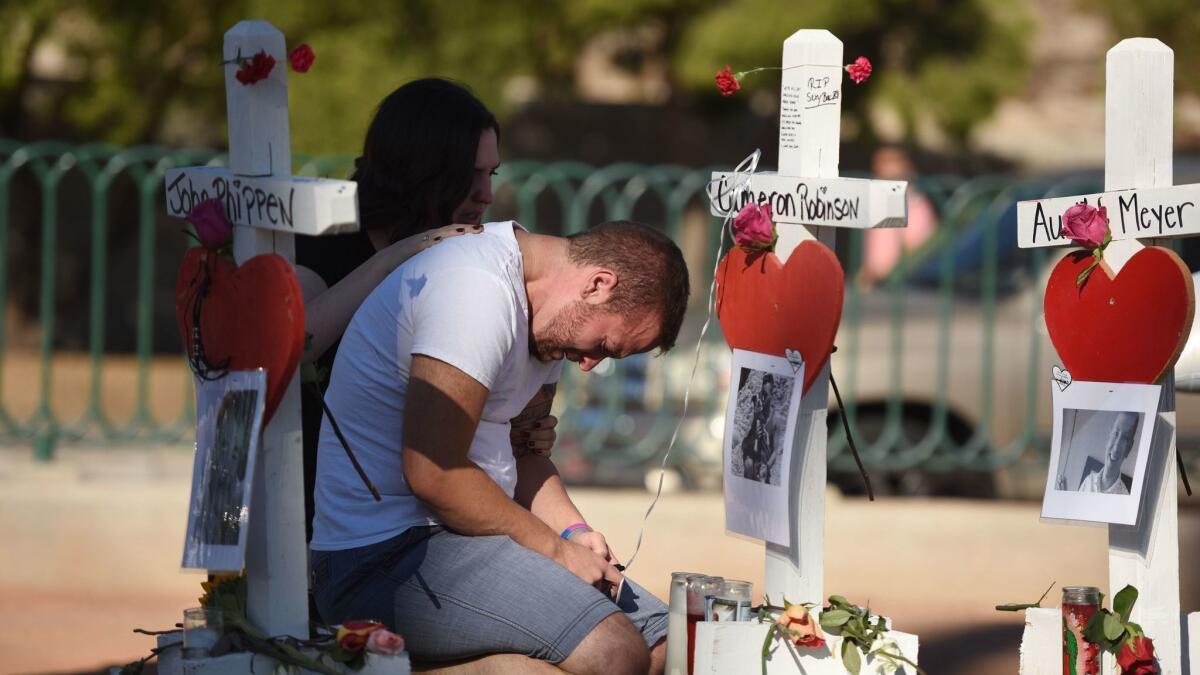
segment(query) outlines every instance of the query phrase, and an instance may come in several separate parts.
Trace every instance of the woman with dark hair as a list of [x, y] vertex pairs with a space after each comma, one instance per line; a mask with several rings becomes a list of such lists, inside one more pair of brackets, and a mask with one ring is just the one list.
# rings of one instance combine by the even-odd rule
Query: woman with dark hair
[[[371, 123], [353, 177], [357, 184], [361, 228], [358, 232], [332, 236], [296, 238], [296, 272], [304, 293], [307, 341], [302, 360], [316, 363], [321, 395], [325, 389], [341, 337], [362, 301], [400, 264], [446, 237], [482, 231], [481, 216], [492, 200], [491, 179], [499, 165], [499, 125], [490, 111], [464, 86], [444, 79], [428, 78], [409, 82], [388, 95], [381, 103]], [[317, 449], [323, 413], [320, 394], [309, 387], [302, 389], [302, 411], [306, 501], [306, 520], [310, 539]], [[513, 432], [529, 448], [546, 451], [553, 440], [553, 424], [547, 420]]]

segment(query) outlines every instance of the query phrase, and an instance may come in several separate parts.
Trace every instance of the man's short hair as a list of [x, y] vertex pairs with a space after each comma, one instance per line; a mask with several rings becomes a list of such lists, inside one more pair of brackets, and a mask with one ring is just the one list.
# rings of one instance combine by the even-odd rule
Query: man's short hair
[[686, 263], [679, 247], [666, 235], [644, 224], [623, 220], [602, 223], [582, 232], [569, 236], [569, 260], [576, 265], [593, 265], [612, 270], [617, 276], [617, 283], [606, 306], [608, 310], [626, 317], [634, 317], [648, 311], [656, 312], [663, 322], [656, 344], [663, 353], [673, 347], [681, 327], [690, 294], [689, 278]]

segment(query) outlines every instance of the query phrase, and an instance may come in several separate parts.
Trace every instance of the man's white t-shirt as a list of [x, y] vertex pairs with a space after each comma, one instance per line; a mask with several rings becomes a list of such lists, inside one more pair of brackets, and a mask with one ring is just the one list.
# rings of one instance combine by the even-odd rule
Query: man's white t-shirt
[[514, 235], [515, 221], [485, 224], [484, 232], [452, 238], [431, 248], [398, 267], [360, 306], [342, 338], [325, 398], [357, 459], [382, 495], [382, 502], [376, 502], [353, 468], [326, 417], [322, 422], [319, 441], [312, 546], [313, 550], [344, 550], [384, 541], [414, 526], [439, 523], [434, 513], [410, 492], [402, 470], [401, 451], [406, 393], [412, 354], [423, 354], [451, 364], [488, 388], [489, 394], [467, 457], [485, 471], [509, 496], [513, 496], [517, 478], [508, 421], [520, 413], [543, 384], [558, 381], [562, 361], [543, 363], [529, 353], [529, 309], [524, 285], [522, 257]]

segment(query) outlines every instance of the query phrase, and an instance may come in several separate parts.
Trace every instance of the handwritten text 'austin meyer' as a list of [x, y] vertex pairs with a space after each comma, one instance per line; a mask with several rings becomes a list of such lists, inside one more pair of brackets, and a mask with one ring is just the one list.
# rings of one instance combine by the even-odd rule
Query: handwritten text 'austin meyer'
[[[1139, 194], [1135, 191], [1126, 196], [1117, 194], [1118, 207], [1115, 219], [1110, 212], [1110, 224], [1115, 234], [1118, 223], [1120, 234], [1127, 234], [1131, 232], [1136, 234], [1147, 233], [1155, 229], [1154, 234], [1169, 235], [1174, 230], [1183, 230], [1185, 226], [1185, 211], [1190, 207], [1194, 210], [1195, 204], [1189, 200], [1169, 205], [1160, 203], [1155, 206], [1139, 207]], [[1036, 202], [1033, 220], [1033, 236], [1032, 243], [1038, 243], [1040, 234], [1048, 241], [1058, 241], [1065, 238], [1062, 232], [1062, 214], [1052, 217], [1047, 216], [1042, 202]], [[1102, 197], [1096, 199], [1097, 207], [1105, 206]], [[1077, 203], [1087, 204], [1089, 199], [1085, 198]]]

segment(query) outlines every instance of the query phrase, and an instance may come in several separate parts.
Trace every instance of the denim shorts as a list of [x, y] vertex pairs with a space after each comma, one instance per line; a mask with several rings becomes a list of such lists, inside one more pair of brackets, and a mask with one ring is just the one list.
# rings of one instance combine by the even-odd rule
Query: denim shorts
[[502, 536], [463, 536], [439, 526], [414, 527], [387, 541], [355, 549], [311, 552], [315, 600], [324, 622], [334, 625], [350, 619], [376, 619], [402, 635], [413, 658], [428, 661], [456, 660], [503, 652], [522, 654], [552, 663], [561, 663], [604, 618], [621, 610], [642, 634], [649, 648], [664, 638], [667, 630], [667, 606], [627, 578], [619, 605], [557, 563]]

